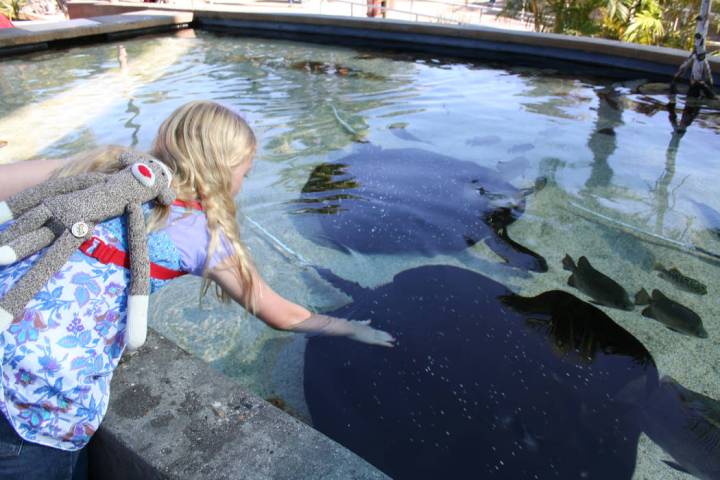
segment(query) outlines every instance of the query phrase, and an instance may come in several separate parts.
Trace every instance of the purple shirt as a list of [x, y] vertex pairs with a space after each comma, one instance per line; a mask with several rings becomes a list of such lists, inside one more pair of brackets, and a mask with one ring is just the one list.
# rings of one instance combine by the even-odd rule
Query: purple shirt
[[[187, 211], [180, 207], [173, 206], [169, 220], [168, 225], [165, 229], [178, 251], [181, 261], [181, 270], [198, 276], [202, 275], [205, 267], [210, 239], [210, 233], [207, 227], [207, 218], [203, 212], [196, 210]], [[213, 268], [232, 255], [232, 247], [224, 235], [220, 233], [216, 248], [207, 268]]]

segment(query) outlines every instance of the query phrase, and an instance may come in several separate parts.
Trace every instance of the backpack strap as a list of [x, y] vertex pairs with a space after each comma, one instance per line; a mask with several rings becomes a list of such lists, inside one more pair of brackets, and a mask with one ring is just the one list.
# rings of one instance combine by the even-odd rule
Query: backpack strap
[[[107, 244], [98, 237], [93, 236], [82, 244], [79, 249], [88, 256], [95, 259], [104, 264], [113, 264], [128, 269], [130, 264], [128, 256], [126, 252], [115, 247]], [[185, 275], [187, 272], [180, 271], [171, 269], [152, 262], [150, 264], [150, 276], [155, 279], [160, 280], [168, 280]]]
[[189, 209], [200, 210], [198, 211], [203, 211], [203, 207], [200, 201], [198, 200], [185, 201], [177, 199], [175, 200], [174, 200], [172, 205], [184, 207]]

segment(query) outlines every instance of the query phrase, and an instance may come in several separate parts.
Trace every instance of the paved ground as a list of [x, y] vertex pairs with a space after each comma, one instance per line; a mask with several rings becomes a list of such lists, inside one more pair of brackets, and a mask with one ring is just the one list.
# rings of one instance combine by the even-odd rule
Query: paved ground
[[[388, 0], [388, 11], [385, 18], [436, 23], [461, 23], [515, 30], [532, 30], [532, 25], [525, 22], [498, 16], [504, 4], [502, 0], [493, 5], [487, 1], [457, 0]], [[163, 5], [187, 8], [210, 8], [229, 11], [238, 10], [266, 12], [290, 12], [363, 17], [367, 16], [366, 0], [303, 0], [292, 3], [288, 0], [170, 0]], [[62, 20], [62, 17], [47, 17], [47, 20], [40, 20], [24, 22], [16, 22], [18, 26]]]
[[[499, 2], [492, 6], [486, 1], [446, 0], [388, 0], [387, 19], [415, 20], [427, 22], [456, 23], [464, 23], [516, 30], [529, 30], [533, 27], [520, 21], [498, 16], [502, 9], [502, 3]], [[214, 6], [232, 9], [238, 7], [248, 10], [316, 13], [332, 15], [367, 17], [366, 1], [362, 0], [304, 0], [300, 3], [292, 3], [283, 0], [267, 1], [222, 0], [207, 2]], [[195, 0], [177, 0], [177, 2], [191, 3]], [[201, 2], [196, 1], [196, 5]]]

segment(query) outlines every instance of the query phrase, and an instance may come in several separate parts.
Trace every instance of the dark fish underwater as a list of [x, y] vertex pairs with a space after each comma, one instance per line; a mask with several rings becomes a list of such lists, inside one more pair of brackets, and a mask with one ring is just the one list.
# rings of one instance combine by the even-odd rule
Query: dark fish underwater
[[648, 318], [654, 319], [663, 324], [668, 328], [676, 332], [700, 338], [707, 338], [708, 334], [703, 325], [701, 317], [696, 313], [687, 307], [667, 297], [660, 291], [656, 289], [652, 291], [652, 295], [649, 295], [646, 290], [642, 289], [636, 294], [636, 305], [649, 305], [642, 311], [642, 315]]
[[543, 257], [511, 239], [506, 228], [524, 212], [526, 196], [536, 189], [519, 189], [504, 181], [497, 172], [471, 163], [420, 149], [384, 149], [370, 145], [358, 145], [353, 153], [336, 161], [322, 164], [314, 169], [302, 190], [301, 198], [289, 206], [299, 232], [315, 242], [344, 251], [356, 251], [364, 253], [419, 253], [427, 255], [461, 251], [482, 240], [510, 266], [540, 272], [548, 270]]
[[570, 256], [566, 255], [562, 261], [564, 269], [573, 272], [568, 280], [568, 285], [572, 287], [576, 288], [589, 296], [597, 303], [609, 307], [625, 310], [632, 310], [635, 306], [630, 299], [626, 290], [614, 280], [595, 269], [590, 263], [585, 256], [581, 256], [576, 265]]
[[[392, 477], [402, 479], [473, 478], [521, 479], [544, 478], [632, 479], [640, 430], [633, 419], [658, 381], [657, 371], [649, 352], [633, 336], [613, 322], [603, 311], [563, 291], [550, 291], [529, 299], [517, 296], [502, 285], [473, 271], [449, 266], [424, 266], [401, 272], [390, 283], [366, 290], [323, 269], [321, 276], [353, 298], [353, 302], [330, 314], [355, 319], [372, 318], [373, 325], [397, 337], [395, 348], [377, 348], [338, 338], [312, 337], [307, 344], [304, 371], [305, 395], [315, 428], [348, 447]], [[617, 403], [614, 396], [630, 382], [644, 386], [630, 398]]]
[[367, 72], [360, 71], [340, 64], [309, 60], [291, 63], [290, 68], [294, 70], [304, 71], [310, 73], [317, 74], [334, 75], [342, 77], [355, 77], [374, 80], [384, 80], [384, 77]]
[[707, 294], [707, 289], [706, 285], [699, 281], [683, 274], [676, 268], [674, 267], [668, 270], [663, 265], [659, 263], [655, 265], [654, 269], [659, 272], [657, 275], [671, 283], [676, 287], [682, 290], [700, 295], [704, 295]]

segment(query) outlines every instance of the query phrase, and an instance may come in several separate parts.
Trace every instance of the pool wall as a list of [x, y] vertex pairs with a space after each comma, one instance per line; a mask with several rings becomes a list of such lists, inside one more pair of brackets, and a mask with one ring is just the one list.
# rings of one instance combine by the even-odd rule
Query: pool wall
[[[677, 49], [641, 45], [604, 39], [543, 33], [516, 31], [469, 25], [451, 25], [369, 18], [359, 18], [310, 14], [246, 12], [240, 11], [227, 12], [212, 8], [185, 10], [173, 10], [155, 3], [153, 9], [156, 13], [177, 14], [181, 12], [193, 15], [191, 26], [207, 30], [226, 31], [239, 35], [286, 38], [324, 43], [342, 44], [399, 50], [423, 51], [460, 57], [562, 66], [608, 77], [633, 77], [639, 73], [654, 79], [667, 79], [688, 56], [688, 52]], [[69, 11], [72, 18], [90, 17], [138, 11], [138, 3], [80, 2], [69, 3]], [[711, 57], [710, 61], [716, 80], [720, 82], [720, 58]]]
[[190, 26], [194, 15], [190, 12], [162, 12], [145, 10], [137, 13], [127, 13], [89, 18], [74, 18], [69, 21], [21, 25], [17, 28], [0, 29], [0, 58], [51, 48], [60, 48], [85, 43], [108, 41], [115, 41], [123, 37], [178, 30]]
[[337, 479], [383, 479], [388, 478], [342, 446], [263, 400], [243, 390], [236, 382], [213, 370], [204, 362], [192, 356], [151, 330], [147, 343], [138, 353], [126, 355], [114, 374], [110, 406], [105, 420], [90, 445], [91, 480], [176, 479], [256, 479], [261, 478], [284, 479], [310, 478]]

